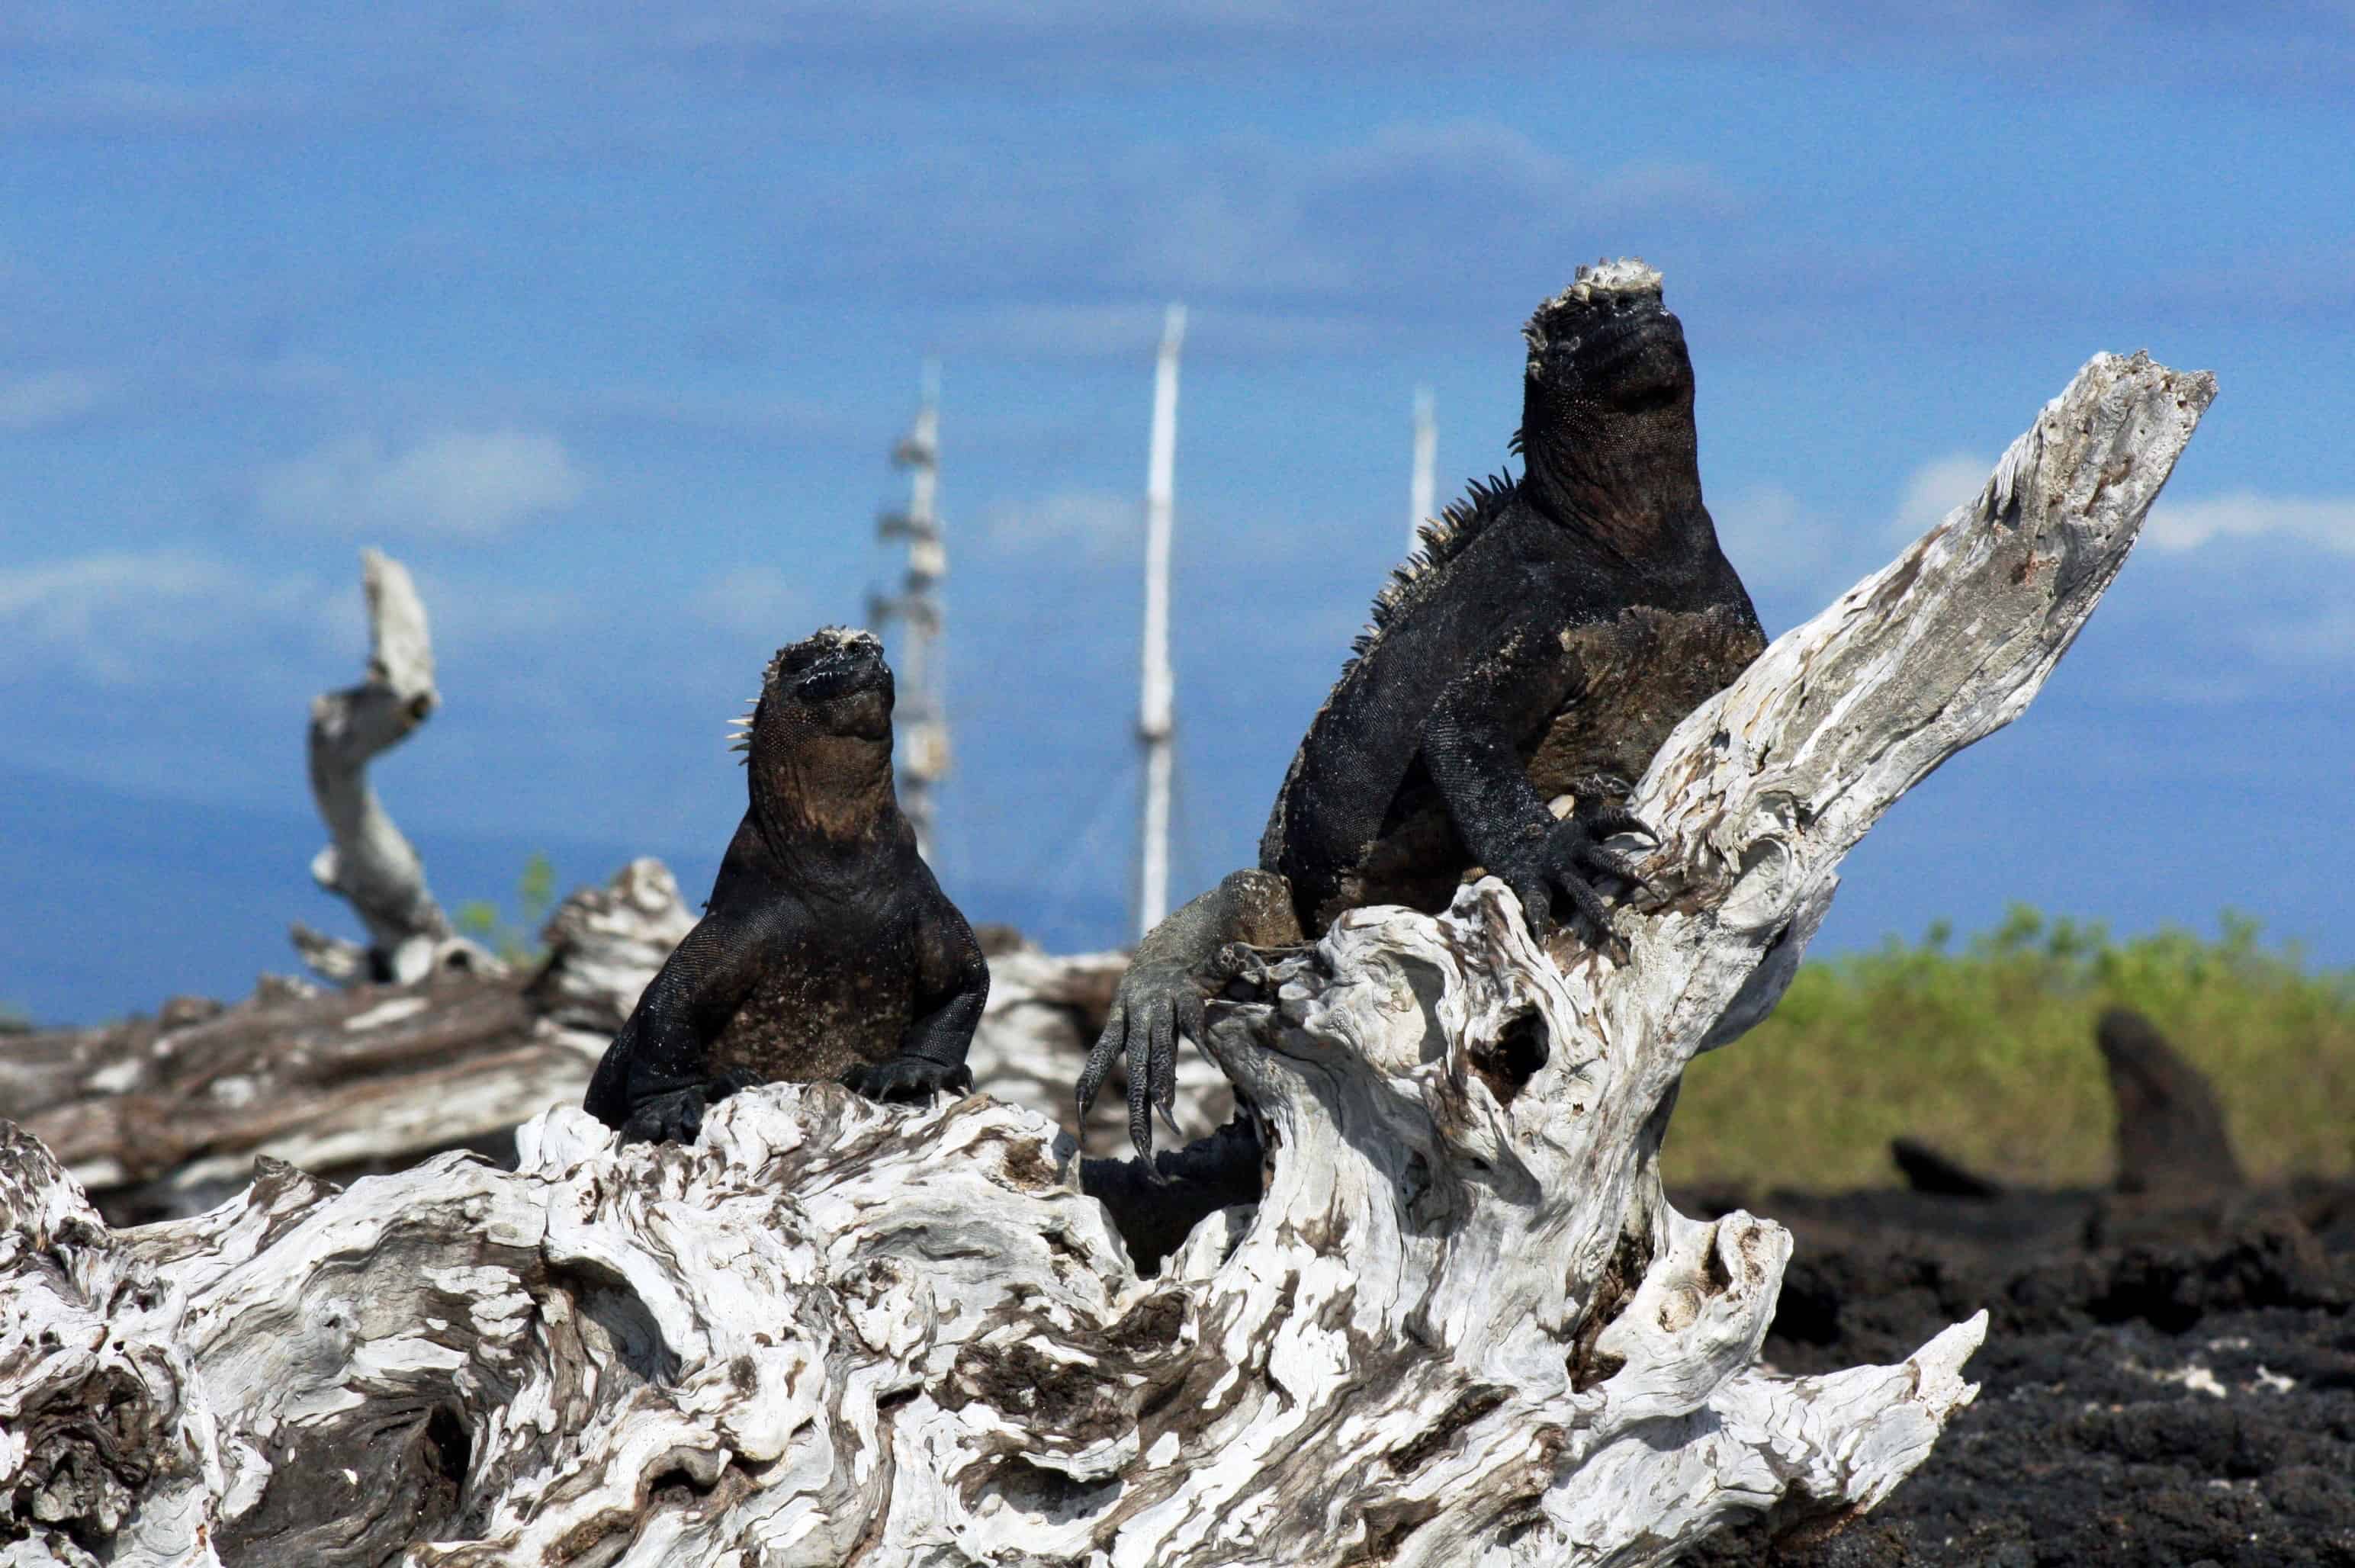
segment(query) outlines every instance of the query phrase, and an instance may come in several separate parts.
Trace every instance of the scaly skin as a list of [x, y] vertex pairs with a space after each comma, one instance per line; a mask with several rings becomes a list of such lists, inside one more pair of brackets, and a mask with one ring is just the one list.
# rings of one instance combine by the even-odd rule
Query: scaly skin
[[584, 1107], [631, 1140], [693, 1141], [708, 1106], [750, 1083], [837, 1078], [874, 1099], [920, 1099], [972, 1086], [964, 1059], [988, 991], [988, 969], [966, 921], [938, 888], [896, 803], [890, 765], [893, 678], [871, 635], [831, 627], [776, 653], [745, 735], [750, 802], [715, 880], [706, 913], [660, 970], [600, 1062]]
[[[1614, 941], [1599, 880], [1641, 884], [1636, 864], [1604, 843], [1614, 833], [1646, 830], [1624, 810], [1624, 797], [1674, 726], [1764, 650], [1764, 632], [1702, 503], [1693, 414], [1694, 381], [1680, 325], [1661, 303], [1658, 274], [1636, 262], [1587, 268], [1528, 323], [1520, 478], [1480, 484], [1424, 534], [1424, 548], [1376, 600], [1374, 621], [1297, 751], [1263, 835], [1257, 870], [1239, 872], [1171, 915], [1142, 942], [1077, 1088], [1083, 1114], [1116, 1061], [1126, 1058], [1132, 1137], [1150, 1163], [1152, 1106], [1172, 1104], [1177, 1039], [1202, 1040], [1205, 969], [1226, 944], [1278, 945], [1318, 935], [1344, 910], [1390, 902], [1436, 912], [1474, 870], [1497, 874], [1516, 891], [1534, 933], [1544, 938], [1567, 909], [1604, 942]], [[1572, 800], [1559, 820], [1548, 803]]]

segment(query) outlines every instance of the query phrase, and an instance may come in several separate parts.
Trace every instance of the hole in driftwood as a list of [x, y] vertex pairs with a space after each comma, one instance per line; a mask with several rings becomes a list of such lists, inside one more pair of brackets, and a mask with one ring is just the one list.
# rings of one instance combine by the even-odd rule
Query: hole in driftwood
[[1719, 1243], [1721, 1239], [1717, 1228], [1713, 1227], [1702, 1256], [1703, 1290], [1705, 1295], [1715, 1296], [1724, 1293], [1733, 1284], [1730, 1269], [1722, 1255]]
[[434, 1407], [422, 1428], [422, 1451], [434, 1468], [449, 1482], [452, 1507], [463, 1495], [471, 1467], [472, 1437], [462, 1413], [452, 1405], [444, 1404]]
[[578, 1260], [552, 1272], [550, 1283], [570, 1294], [581, 1319], [584, 1340], [602, 1339], [613, 1360], [643, 1382], [662, 1385], [676, 1380], [682, 1362], [677, 1353], [669, 1346], [651, 1311], [624, 1277], [611, 1269], [589, 1260]]
[[651, 1477], [648, 1482], [648, 1509], [663, 1506], [684, 1507], [711, 1496], [725, 1467], [708, 1480], [698, 1477], [684, 1464], [672, 1466]]
[[1542, 1017], [1533, 1008], [1518, 1013], [1507, 1024], [1493, 1047], [1473, 1054], [1472, 1064], [1499, 1104], [1509, 1104], [1532, 1076], [1550, 1061], [1551, 1043]]
[[1573, 1392], [1583, 1392], [1608, 1379], [1623, 1366], [1624, 1359], [1598, 1352], [1594, 1346], [1602, 1332], [1625, 1310], [1651, 1264], [1649, 1239], [1640, 1238], [1623, 1229], [1613, 1256], [1596, 1287], [1595, 1296], [1574, 1337], [1569, 1362]]
[[1050, 1524], [1060, 1524], [1103, 1512], [1118, 1499], [1123, 1485], [1117, 1476], [1092, 1482], [1081, 1481], [1062, 1472], [1036, 1464], [1018, 1455], [1010, 1456], [995, 1468], [991, 1488], [1011, 1508]]

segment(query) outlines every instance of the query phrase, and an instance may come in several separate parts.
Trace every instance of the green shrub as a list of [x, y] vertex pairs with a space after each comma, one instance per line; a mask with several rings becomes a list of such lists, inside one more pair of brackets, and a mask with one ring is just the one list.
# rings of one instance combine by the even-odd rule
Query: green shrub
[[2355, 1170], [2355, 971], [2310, 972], [2298, 949], [2261, 947], [2256, 922], [2227, 912], [2213, 941], [2177, 928], [2118, 942], [2103, 928], [2015, 906], [2005, 922], [1955, 953], [1943, 923], [1915, 946], [1891, 939], [1877, 950], [1804, 965], [1774, 1014], [1748, 1036], [1690, 1067], [1662, 1158], [1671, 1182], [1833, 1189], [1887, 1184], [1897, 1179], [1886, 1151], [1891, 1137], [1911, 1135], [2002, 1180], [2044, 1184], [2100, 1184], [2111, 1177], [2115, 1118], [2093, 1029], [2101, 1009], [2117, 1004], [2141, 1010], [2216, 1085], [2243, 1163], [2256, 1177]]
[[546, 854], [535, 852], [528, 856], [518, 877], [517, 894], [519, 920], [509, 925], [496, 903], [485, 900], [472, 900], [457, 907], [453, 922], [461, 933], [481, 944], [511, 965], [521, 968], [537, 963], [545, 955], [537, 940], [554, 905], [554, 868]]

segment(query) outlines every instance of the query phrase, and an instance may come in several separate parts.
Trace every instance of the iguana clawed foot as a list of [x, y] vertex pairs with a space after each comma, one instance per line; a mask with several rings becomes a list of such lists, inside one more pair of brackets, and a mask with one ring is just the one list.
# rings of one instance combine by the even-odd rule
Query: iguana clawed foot
[[1083, 1119], [1115, 1061], [1125, 1058], [1131, 1140], [1157, 1180], [1152, 1166], [1152, 1113], [1156, 1106], [1174, 1129], [1175, 1067], [1178, 1038], [1191, 1039], [1199, 1048], [1207, 1034], [1207, 1016], [1200, 979], [1183, 964], [1146, 962], [1133, 965], [1121, 979], [1108, 1019], [1079, 1080], [1076, 1094]]
[[1550, 825], [1524, 831], [1519, 842], [1490, 859], [1487, 868], [1508, 883], [1520, 901], [1533, 936], [1542, 942], [1557, 923], [1556, 894], [1588, 922], [1599, 944], [1624, 958], [1626, 943], [1612, 923], [1609, 906], [1593, 882], [1599, 877], [1614, 878], [1638, 890], [1650, 885], [1634, 859], [1607, 846], [1606, 839], [1620, 833], [1639, 834], [1659, 844], [1659, 834], [1622, 806], [1599, 802], [1576, 806], [1570, 815]]
[[642, 1142], [692, 1144], [698, 1140], [706, 1109], [738, 1091], [763, 1082], [759, 1074], [740, 1069], [716, 1074], [704, 1082], [647, 1096], [633, 1104], [620, 1129], [622, 1145]]
[[1268, 955], [1300, 951], [1296, 944], [1268, 948], [1231, 940], [1198, 968], [1180, 963], [1134, 963], [1121, 980], [1105, 1026], [1076, 1085], [1081, 1114], [1083, 1119], [1115, 1063], [1125, 1061], [1130, 1135], [1150, 1180], [1163, 1179], [1153, 1154], [1152, 1115], [1157, 1110], [1173, 1136], [1183, 1136], [1175, 1119], [1175, 1069], [1178, 1040], [1190, 1040], [1200, 1050], [1207, 1040], [1206, 987], [1215, 989], [1240, 976], [1263, 985], [1274, 978]]
[[1275, 982], [1275, 972], [1268, 958], [1271, 953], [1286, 956], [1306, 951], [1306, 944], [1295, 944], [1272, 948], [1265, 948], [1243, 942], [1230, 942], [1223, 944], [1206, 965], [1204, 976], [1211, 985], [1221, 986], [1239, 977], [1247, 979], [1255, 986], [1265, 987]]

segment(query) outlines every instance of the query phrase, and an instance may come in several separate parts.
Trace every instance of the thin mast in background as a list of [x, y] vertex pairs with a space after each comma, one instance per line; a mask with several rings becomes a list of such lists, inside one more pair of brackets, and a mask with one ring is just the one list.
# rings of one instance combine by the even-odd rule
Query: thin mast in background
[[944, 618], [940, 589], [947, 572], [944, 545], [937, 509], [939, 363], [928, 358], [923, 365], [920, 407], [911, 432], [893, 449], [892, 461], [911, 473], [911, 497], [905, 512], [886, 513], [878, 520], [880, 539], [906, 540], [908, 558], [902, 592], [896, 596], [873, 596], [869, 611], [879, 624], [898, 620], [902, 627], [896, 671], [900, 807], [915, 830], [919, 852], [930, 863], [933, 859], [938, 789], [950, 766], [941, 643]]
[[1413, 407], [1413, 449], [1411, 485], [1411, 515], [1408, 546], [1410, 553], [1419, 546], [1422, 525], [1433, 516], [1436, 443], [1435, 406], [1432, 389], [1421, 386], [1415, 390]]
[[1141, 936], [1158, 923], [1167, 911], [1174, 679], [1169, 660], [1168, 579], [1174, 499], [1174, 465], [1179, 353], [1187, 316], [1182, 303], [1167, 305], [1156, 368], [1147, 487], [1144, 626], [1139, 731], [1143, 753], [1143, 794], [1139, 840], [1138, 929]]

